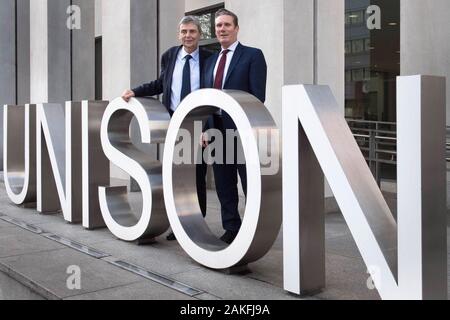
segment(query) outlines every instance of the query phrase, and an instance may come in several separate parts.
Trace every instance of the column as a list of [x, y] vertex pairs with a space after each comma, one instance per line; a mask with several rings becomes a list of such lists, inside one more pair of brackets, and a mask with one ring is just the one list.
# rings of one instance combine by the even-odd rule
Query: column
[[16, 59], [15, 31], [16, 17], [15, 12], [16, 8], [14, 0], [5, 0], [0, 7], [0, 64], [2, 67], [0, 74], [0, 150], [0, 171], [3, 171], [3, 106], [6, 104], [16, 104], [16, 67], [15, 69]]
[[[103, 98], [110, 101], [120, 96], [125, 89], [132, 88], [146, 82], [154, 80], [158, 75], [158, 16], [156, 0], [110, 0], [102, 2], [103, 63]], [[128, 179], [128, 175], [112, 165], [111, 177], [123, 179]], [[145, 151], [156, 158], [156, 148], [144, 147]]]

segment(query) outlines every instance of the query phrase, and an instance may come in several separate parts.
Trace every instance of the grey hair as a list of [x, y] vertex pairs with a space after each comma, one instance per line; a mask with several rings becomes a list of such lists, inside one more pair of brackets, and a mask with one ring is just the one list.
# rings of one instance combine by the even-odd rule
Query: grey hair
[[187, 16], [183, 17], [179, 23], [178, 28], [178, 32], [182, 25], [191, 24], [193, 24], [198, 27], [197, 28], [200, 34], [202, 34], [202, 30], [200, 22], [198, 18], [194, 16], [190, 15], [191, 16]]

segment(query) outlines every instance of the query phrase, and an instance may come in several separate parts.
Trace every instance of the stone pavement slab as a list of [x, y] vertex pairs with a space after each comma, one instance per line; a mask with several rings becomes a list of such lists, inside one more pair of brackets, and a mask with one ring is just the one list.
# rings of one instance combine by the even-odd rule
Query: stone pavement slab
[[12, 225], [8, 223], [1, 220], [0, 221], [0, 229], [3, 228], [11, 228], [12, 226]]
[[369, 279], [369, 275], [367, 272], [367, 268], [361, 259], [350, 258], [343, 256], [327, 253], [326, 258], [326, 289], [319, 293], [316, 297], [321, 299], [332, 300], [379, 300], [380, 298], [376, 290], [370, 290], [367, 285]]
[[2, 228], [0, 232], [0, 258], [22, 255], [30, 253], [37, 253], [60, 249], [66, 248], [65, 247], [53, 241], [51, 241], [27, 231], [17, 227], [10, 228]]
[[341, 213], [331, 213], [326, 216], [326, 224], [325, 233], [326, 239], [329, 239], [338, 237], [342, 236], [351, 235], [350, 231]]
[[298, 300], [299, 298], [291, 296], [285, 292], [282, 288], [276, 287], [270, 284], [250, 278], [246, 276], [234, 275], [230, 275], [217, 271], [209, 270], [205, 268], [201, 268], [196, 270], [175, 275], [174, 278], [179, 281], [189, 284], [197, 288], [213, 294], [225, 300]]
[[6, 275], [0, 272], [0, 301], [5, 300], [44, 300], [44, 298], [40, 296], [27, 287]]
[[196, 300], [196, 299], [174, 291], [166, 287], [146, 281], [140, 282], [118, 287], [111, 288], [90, 293], [70, 297], [65, 300], [162, 300]]
[[54, 233], [60, 236], [70, 239], [77, 239], [82, 240], [83, 245], [90, 245], [101, 242], [108, 241], [117, 241], [116, 239], [107, 228], [96, 230], [88, 230], [84, 229], [81, 225], [77, 224], [70, 224], [64, 221], [62, 216], [54, 216], [53, 222], [49, 223], [37, 224], [33, 224], [48, 232]]
[[249, 266], [251, 273], [247, 275], [247, 277], [267, 283], [279, 288], [283, 288], [283, 274], [280, 270], [280, 268], [283, 264], [283, 256], [282, 249], [276, 248], [272, 248], [272, 250], [264, 257], [260, 260], [254, 263]]
[[132, 263], [146, 268], [155, 272], [169, 276], [176, 274], [201, 268], [201, 266], [196, 263], [186, 254], [180, 250], [179, 254], [173, 251], [169, 251], [165, 248], [168, 246], [167, 241], [163, 240], [159, 243], [153, 245], [149, 245], [138, 247], [134, 243], [130, 243], [114, 240], [95, 244], [95, 248], [111, 254], [116, 257], [123, 259]]
[[56, 214], [42, 215], [37, 213], [36, 208], [29, 208], [17, 207], [13, 204], [8, 202], [6, 203], [0, 198], [0, 213], [2, 213], [9, 216], [9, 217], [24, 221], [27, 223], [37, 225], [47, 223], [51, 223], [55, 222], [55, 218], [62, 217], [62, 214]]
[[[158, 237], [156, 244], [140, 246], [118, 240], [106, 229], [91, 231], [83, 229], [81, 225], [73, 225], [65, 223], [61, 214], [46, 216], [37, 214], [35, 210], [17, 207], [8, 201], [3, 188], [0, 184], [0, 212], [9, 216], [40, 227], [45, 230], [75, 241], [111, 255], [111, 259], [116, 258], [139, 266], [151, 272], [155, 272], [205, 291], [194, 298], [203, 300], [216, 299], [272, 300], [281, 299], [301, 299], [283, 291], [283, 272], [282, 231], [269, 253], [265, 257], [249, 266], [251, 273], [244, 275], [230, 275], [202, 267], [190, 258], [176, 242], [167, 242], [164, 236]], [[110, 264], [104, 259], [96, 259], [13, 225], [0, 220], [0, 258], [0, 263], [44, 288], [59, 298], [74, 299], [188, 299], [188, 296]], [[327, 287], [312, 299], [379, 299], [376, 290], [369, 290], [367, 284], [369, 277], [363, 262], [344, 219], [341, 214], [327, 214], [326, 219], [326, 263]], [[216, 195], [211, 191], [208, 195], [208, 210], [207, 221], [210, 227], [217, 235], [221, 235], [222, 230]], [[82, 290], [74, 292], [66, 288], [66, 281], [69, 276], [66, 272], [69, 265], [79, 265], [82, 272]], [[140, 198], [137, 193], [130, 198]]]
[[[141, 281], [142, 279], [137, 276], [119, 269], [102, 261], [77, 252], [71, 249], [63, 249], [54, 251], [35, 253], [0, 259], [0, 263], [30, 279], [32, 279], [38, 284], [59, 298], [65, 298], [73, 296], [121, 286]], [[71, 274], [67, 273], [69, 266], [78, 266], [81, 271], [81, 290], [72, 290], [67, 287], [67, 280]]]

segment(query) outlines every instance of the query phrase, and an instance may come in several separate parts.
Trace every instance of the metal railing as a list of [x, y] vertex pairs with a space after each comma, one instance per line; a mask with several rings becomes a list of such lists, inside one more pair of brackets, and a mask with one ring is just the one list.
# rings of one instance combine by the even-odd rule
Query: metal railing
[[[386, 172], [388, 172], [388, 178], [392, 180], [396, 180], [396, 176], [392, 174], [396, 172], [397, 156], [397, 127], [396, 123], [388, 122], [383, 122], [367, 121], [352, 119], [346, 119], [360, 148], [363, 153], [368, 164], [379, 186], [382, 178], [386, 178]], [[446, 153], [447, 171], [450, 171], [450, 125], [447, 129]]]
[[[381, 179], [387, 176], [386, 172], [391, 171], [395, 173], [395, 167], [397, 163], [397, 151], [396, 146], [397, 138], [396, 123], [388, 122], [362, 121], [364, 120], [346, 119], [362, 152], [378, 184], [381, 185]], [[392, 172], [391, 175], [390, 179], [395, 179]], [[392, 167], [390, 171], [388, 167]]]

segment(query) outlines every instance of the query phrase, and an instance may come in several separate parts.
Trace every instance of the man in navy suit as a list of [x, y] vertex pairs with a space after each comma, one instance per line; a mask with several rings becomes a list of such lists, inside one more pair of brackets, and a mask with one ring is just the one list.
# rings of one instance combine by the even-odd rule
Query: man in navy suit
[[[216, 34], [222, 48], [221, 52], [210, 57], [205, 68], [205, 79], [206, 87], [210, 88], [245, 91], [257, 97], [261, 102], [265, 102], [267, 75], [267, 66], [262, 50], [245, 46], [239, 43], [238, 39], [239, 25], [238, 17], [229, 10], [221, 9], [216, 14], [215, 24], [216, 28]], [[239, 174], [245, 195], [247, 190], [246, 165], [237, 163], [236, 153], [237, 149], [235, 140], [234, 146], [235, 160], [233, 164], [214, 164], [214, 173], [216, 184], [216, 188], [221, 205], [222, 223], [226, 232], [220, 239], [229, 244], [234, 240], [241, 226], [241, 220], [238, 210], [239, 201], [237, 183], [238, 185], [237, 174]], [[236, 126], [229, 115], [221, 110], [220, 114], [215, 114], [212, 120], [214, 128], [220, 130], [224, 136], [224, 145], [227, 146], [226, 130], [231, 129], [236, 130]], [[207, 144], [205, 136], [202, 143]], [[225, 153], [222, 159], [226, 159]], [[227, 152], [224, 147], [223, 153]]]
[[[126, 90], [121, 97], [128, 102], [131, 97], [140, 97], [153, 96], [163, 94], [162, 101], [171, 116], [175, 111], [183, 99], [190, 93], [204, 87], [203, 69], [207, 58], [211, 56], [212, 53], [199, 47], [199, 41], [201, 37], [201, 25], [197, 18], [192, 16], [187, 16], [182, 19], [179, 25], [179, 39], [182, 45], [171, 48], [163, 54], [161, 62], [161, 73], [158, 79], [131, 90]], [[205, 182], [207, 167], [205, 163], [197, 165], [197, 192], [199, 203], [203, 216], [206, 216], [206, 182]], [[171, 233], [166, 238], [170, 241], [175, 240], [175, 234]]]

